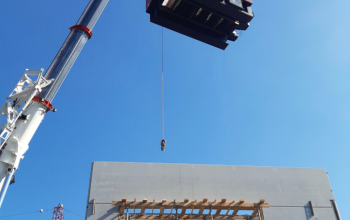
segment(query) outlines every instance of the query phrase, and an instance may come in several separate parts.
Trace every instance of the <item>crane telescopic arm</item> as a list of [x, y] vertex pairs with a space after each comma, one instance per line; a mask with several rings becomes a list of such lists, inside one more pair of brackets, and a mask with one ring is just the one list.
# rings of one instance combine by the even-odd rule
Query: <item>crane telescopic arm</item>
[[[5, 103], [0, 109], [0, 209], [8, 187], [15, 179], [13, 175], [18, 168], [20, 160], [24, 158], [24, 153], [28, 150], [30, 141], [35, 133], [47, 112], [56, 111], [51, 104], [58, 91], [87, 41], [91, 38], [93, 29], [109, 0], [91, 0], [76, 24], [70, 28], [70, 32], [45, 74], [43, 74], [43, 69], [36, 71], [27, 69], [14, 89], [7, 98]], [[221, 49], [226, 49], [228, 40], [234, 41], [239, 37], [235, 30], [247, 30], [254, 15], [251, 9], [252, 0], [146, 0], [146, 10], [150, 15], [150, 21], [154, 23]], [[165, 146], [165, 140], [161, 141], [163, 151]], [[5, 122], [2, 126], [3, 119]]]
[[[18, 168], [20, 160], [29, 147], [29, 143], [47, 112], [54, 109], [51, 103], [87, 41], [92, 35], [92, 30], [107, 4], [109, 0], [91, 0], [76, 24], [70, 28], [70, 32], [44, 76], [42, 75], [43, 69], [36, 71], [26, 70], [21, 79], [0, 110], [1, 115], [6, 119], [6, 123], [0, 129], [0, 208], [4, 199], [7, 189], [13, 178], [13, 175]], [[38, 78], [35, 80], [31, 79]]]

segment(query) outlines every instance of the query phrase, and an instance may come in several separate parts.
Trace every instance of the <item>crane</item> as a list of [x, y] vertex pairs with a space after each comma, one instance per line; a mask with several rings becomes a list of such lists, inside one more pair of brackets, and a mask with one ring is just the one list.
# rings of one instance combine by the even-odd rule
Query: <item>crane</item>
[[[52, 102], [78, 56], [86, 43], [93, 36], [92, 31], [109, 0], [90, 0], [84, 11], [75, 25], [69, 28], [70, 32], [44, 75], [44, 69], [36, 70], [26, 70], [0, 109], [0, 122], [4, 121], [0, 128], [0, 209], [9, 185], [15, 182], [14, 173], [18, 169], [20, 161], [29, 148], [29, 144], [40, 124], [48, 112], [56, 112], [56, 108], [53, 107]], [[252, 0], [146, 0], [146, 10], [150, 15], [151, 22], [224, 50], [228, 45], [227, 40], [234, 41], [239, 37], [235, 30], [245, 30], [249, 27], [249, 23], [254, 16], [251, 8]], [[165, 139], [161, 149], [165, 144]]]

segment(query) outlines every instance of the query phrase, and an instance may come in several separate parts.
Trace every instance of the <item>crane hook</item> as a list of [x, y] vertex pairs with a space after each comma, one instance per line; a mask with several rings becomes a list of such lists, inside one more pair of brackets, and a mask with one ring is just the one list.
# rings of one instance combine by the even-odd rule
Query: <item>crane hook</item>
[[162, 139], [160, 145], [161, 143], [161, 151], [165, 151], [166, 140], [164, 139]]

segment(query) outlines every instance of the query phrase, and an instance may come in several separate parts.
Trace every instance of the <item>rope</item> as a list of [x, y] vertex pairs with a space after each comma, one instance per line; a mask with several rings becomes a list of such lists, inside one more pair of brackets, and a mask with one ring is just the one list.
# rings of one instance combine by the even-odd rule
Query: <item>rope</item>
[[164, 41], [163, 26], [162, 28], [162, 139], [164, 139], [164, 72], [163, 74], [164, 70]]
[[[26, 215], [37, 213], [40, 213], [40, 211], [35, 211], [33, 212], [21, 213], [12, 215], [2, 216], [0, 218], [6, 218], [15, 216]], [[43, 211], [49, 211], [54, 209], [47, 209]]]
[[85, 217], [72, 211], [68, 210], [65, 208], [64, 209], [64, 210], [70, 212], [68, 213], [72, 213], [76, 215], [84, 218]]

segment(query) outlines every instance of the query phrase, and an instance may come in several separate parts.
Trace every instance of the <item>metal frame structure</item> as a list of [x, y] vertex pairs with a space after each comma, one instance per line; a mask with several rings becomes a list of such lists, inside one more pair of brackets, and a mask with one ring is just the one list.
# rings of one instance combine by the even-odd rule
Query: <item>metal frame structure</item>
[[245, 30], [250, 26], [249, 22], [253, 19], [254, 15], [251, 8], [252, 4], [252, 0], [147, 0], [146, 10], [150, 15], [150, 21], [154, 23], [203, 42], [224, 50], [228, 45], [227, 40], [234, 41], [240, 36], [236, 32], [236, 30]]
[[63, 204], [59, 204], [56, 208], [55, 206], [54, 208], [52, 220], [64, 220], [63, 210], [64, 212]]
[[[14, 89], [8, 97], [0, 110], [0, 124], [0, 137], [0, 173], [7, 178], [0, 179], [0, 186], [2, 185], [0, 196], [0, 208], [3, 201], [9, 185], [10, 185], [14, 173], [18, 168], [20, 160], [24, 158], [24, 153], [28, 150], [29, 146], [28, 145], [37, 128], [47, 111], [53, 109], [51, 103], [42, 100], [35, 95], [40, 92], [54, 81], [54, 79], [48, 80], [43, 77], [43, 69], [35, 71], [27, 69]], [[7, 121], [4, 124], [3, 121]]]
[[[42, 75], [43, 69], [36, 71], [27, 69], [23, 75], [12, 92], [7, 98], [4, 104], [0, 110], [0, 123], [3, 123], [3, 119], [6, 118], [6, 123], [0, 125], [0, 149], [4, 150], [3, 149], [6, 142], [8, 138], [12, 133], [14, 131], [17, 120], [21, 117], [22, 120], [26, 120], [29, 118], [24, 117], [22, 113], [26, 110], [31, 102], [30, 101], [34, 98], [37, 93], [42, 91], [42, 89], [49, 85], [54, 79], [46, 80]], [[0, 155], [3, 153], [0, 151]], [[36, 77], [38, 79], [33, 79]], [[26, 104], [23, 106], [21, 105]]]
[[[154, 202], [147, 202], [147, 198], [137, 202], [135, 197], [134, 201], [128, 201], [125, 197], [120, 201], [113, 201], [111, 204], [119, 207], [119, 219], [124, 219], [128, 220], [133, 219], [172, 219], [176, 220], [183, 219], [201, 219], [206, 220], [221, 219], [234, 220], [232, 219], [260, 220], [264, 220], [263, 212], [263, 208], [268, 208], [269, 204], [262, 199], [257, 203], [248, 203], [243, 200], [228, 202], [224, 198], [220, 201], [215, 200], [211, 202], [208, 199], [190, 201], [186, 199], [182, 202], [177, 202], [176, 200], [169, 202], [165, 199], [160, 202], [152, 201]], [[251, 214], [240, 215], [238, 211], [251, 211]], [[146, 213], [145, 210], [152, 210], [151, 213]], [[129, 209], [133, 210], [133, 212], [129, 213]], [[164, 210], [171, 210], [167, 212]]]

